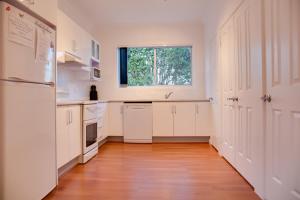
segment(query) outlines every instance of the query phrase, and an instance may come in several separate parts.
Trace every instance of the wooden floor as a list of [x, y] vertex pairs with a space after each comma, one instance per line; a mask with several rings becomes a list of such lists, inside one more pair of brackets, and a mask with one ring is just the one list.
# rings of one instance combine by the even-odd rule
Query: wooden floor
[[251, 187], [226, 161], [219, 157], [217, 152], [207, 144], [136, 144], [106, 143], [100, 150], [99, 155], [85, 165], [79, 165], [72, 170], [61, 177], [59, 181], [59, 186], [45, 199], [50, 200], [120, 200], [259, 200], [258, 196], [254, 193]]

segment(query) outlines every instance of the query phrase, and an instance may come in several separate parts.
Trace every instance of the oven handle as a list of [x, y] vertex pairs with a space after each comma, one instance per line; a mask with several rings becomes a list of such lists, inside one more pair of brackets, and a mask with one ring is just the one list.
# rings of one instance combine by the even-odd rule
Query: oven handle
[[98, 124], [98, 121], [96, 117], [95, 119], [94, 119], [83, 121], [84, 126], [90, 125], [93, 124]]

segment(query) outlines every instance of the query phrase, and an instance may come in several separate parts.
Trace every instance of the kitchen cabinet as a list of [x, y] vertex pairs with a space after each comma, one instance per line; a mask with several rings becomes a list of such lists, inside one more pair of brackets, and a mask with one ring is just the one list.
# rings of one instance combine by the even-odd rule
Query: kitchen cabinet
[[153, 103], [153, 136], [166, 136], [164, 137], [173, 136], [174, 134], [174, 130], [173, 125], [174, 127], [174, 122], [173, 118], [174, 110], [173, 104], [167, 103]]
[[99, 62], [100, 58], [100, 45], [96, 40], [92, 39], [91, 44], [92, 45], [91, 48], [91, 52], [92, 56], [91, 56], [94, 61]]
[[210, 102], [203, 102], [201, 103], [197, 103], [195, 104], [196, 110], [196, 114], [195, 127], [196, 125], [195, 131], [195, 135], [198, 136], [209, 136], [213, 135], [214, 131], [213, 117], [212, 112], [212, 106]]
[[98, 141], [100, 141], [104, 139], [108, 136], [108, 104], [106, 103], [98, 103], [97, 107], [98, 109]]
[[66, 52], [73, 55], [78, 58], [81, 62], [87, 66], [90, 66], [91, 59], [92, 55], [91, 48], [91, 42], [92, 38], [89, 33], [82, 28], [68, 16], [63, 12], [60, 10], [58, 10], [57, 36], [57, 51], [60, 52]]
[[58, 0], [19, 0], [19, 1], [34, 12], [36, 13], [53, 24], [56, 25], [57, 23], [57, 14]]
[[174, 136], [195, 136], [195, 103], [189, 103], [183, 102], [185, 103], [176, 103], [172, 106], [174, 106]]
[[81, 28], [70, 18], [63, 12], [59, 10], [58, 9], [58, 13], [57, 34], [57, 42], [58, 40], [57, 48], [59, 52], [67, 52], [74, 55], [78, 57], [80, 57], [79, 48], [80, 40], [82, 39], [77, 35], [81, 33]]
[[111, 102], [113, 103], [109, 103], [109, 111], [108, 115], [109, 123], [109, 135], [112, 136], [123, 136], [123, 103], [121, 102]]
[[77, 106], [61, 106], [57, 107], [57, 138], [56, 136], [57, 142], [57, 168], [61, 167], [67, 163], [81, 154], [81, 149], [82, 144], [81, 139], [82, 132], [81, 121], [81, 107], [76, 105]]
[[79, 106], [74, 106], [72, 107], [68, 107], [68, 109], [70, 113], [70, 117], [69, 130], [69, 146], [70, 152], [69, 150], [71, 160], [75, 158], [81, 154], [81, 136], [82, 131], [81, 124], [81, 107]]
[[57, 153], [57, 168], [59, 168], [68, 162], [69, 158], [69, 144], [68, 146], [69, 140], [68, 128], [69, 118], [69, 114], [66, 107], [59, 107], [57, 110], [57, 117], [56, 121], [57, 125], [56, 137]]
[[182, 137], [205, 136], [210, 136], [212, 129], [212, 118], [211, 113], [206, 113], [211, 111], [211, 104], [208, 102], [201, 103], [203, 102], [196, 103], [192, 102], [156, 102], [153, 105], [153, 136], [164, 137]]

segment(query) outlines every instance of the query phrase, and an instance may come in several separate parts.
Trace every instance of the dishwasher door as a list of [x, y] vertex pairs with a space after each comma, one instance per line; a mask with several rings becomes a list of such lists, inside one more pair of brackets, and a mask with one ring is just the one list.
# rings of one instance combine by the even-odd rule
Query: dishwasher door
[[152, 143], [153, 127], [153, 125], [152, 104], [125, 104], [124, 109], [124, 142], [127, 143]]

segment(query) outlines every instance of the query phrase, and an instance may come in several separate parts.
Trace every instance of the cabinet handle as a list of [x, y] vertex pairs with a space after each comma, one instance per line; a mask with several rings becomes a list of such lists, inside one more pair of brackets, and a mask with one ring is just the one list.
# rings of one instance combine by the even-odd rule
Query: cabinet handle
[[196, 114], [199, 114], [199, 106], [200, 105], [196, 104]]
[[175, 105], [174, 108], [174, 113], [177, 114], [177, 109]]
[[70, 121], [70, 114], [68, 110], [66, 113], [66, 125], [69, 125]]
[[70, 125], [73, 121], [72, 110], [71, 112], [70, 110]]
[[120, 106], [120, 114], [123, 114], [124, 110], [123, 111], [123, 106], [124, 105]]

